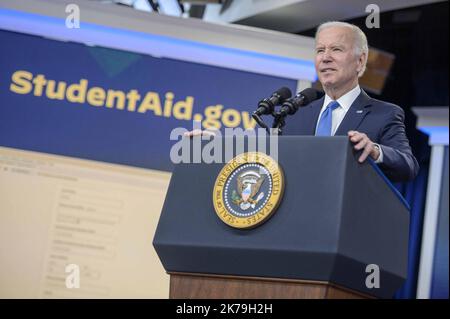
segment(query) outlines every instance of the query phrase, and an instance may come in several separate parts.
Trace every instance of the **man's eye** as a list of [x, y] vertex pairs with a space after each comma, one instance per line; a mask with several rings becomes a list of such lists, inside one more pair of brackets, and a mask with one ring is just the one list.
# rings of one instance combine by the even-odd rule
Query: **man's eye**
[[343, 51], [339, 48], [334, 48], [333, 51], [340, 51], [338, 52]]
[[325, 50], [321, 49], [316, 50], [317, 53], [321, 53]]

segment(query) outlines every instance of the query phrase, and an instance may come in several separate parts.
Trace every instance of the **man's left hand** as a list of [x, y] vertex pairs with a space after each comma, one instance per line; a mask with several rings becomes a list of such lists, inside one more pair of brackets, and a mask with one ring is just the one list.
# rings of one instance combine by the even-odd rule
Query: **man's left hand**
[[368, 156], [369, 156], [374, 160], [376, 161], [380, 155], [380, 151], [379, 150], [372, 141], [368, 138], [366, 134], [356, 131], [349, 131], [348, 134], [349, 138], [352, 143], [354, 143], [354, 149], [357, 150], [363, 150], [361, 155], [358, 160], [361, 163], [365, 161]]

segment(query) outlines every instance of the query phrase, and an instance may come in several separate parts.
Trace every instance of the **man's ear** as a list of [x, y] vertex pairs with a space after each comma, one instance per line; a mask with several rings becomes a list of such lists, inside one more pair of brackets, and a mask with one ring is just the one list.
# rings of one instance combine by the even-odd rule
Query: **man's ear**
[[357, 70], [358, 74], [360, 73], [367, 60], [367, 54], [364, 52], [359, 56], [358, 61], [358, 65]]

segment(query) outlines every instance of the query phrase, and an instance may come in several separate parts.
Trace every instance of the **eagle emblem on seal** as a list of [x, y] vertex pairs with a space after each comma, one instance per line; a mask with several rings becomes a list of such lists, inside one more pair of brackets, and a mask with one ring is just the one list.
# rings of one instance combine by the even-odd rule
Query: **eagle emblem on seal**
[[238, 205], [242, 210], [246, 210], [250, 208], [254, 208], [257, 204], [264, 196], [264, 192], [258, 193], [264, 181], [264, 176], [255, 171], [251, 170], [245, 172], [241, 174], [237, 177], [237, 191], [233, 190], [231, 197], [234, 204]]

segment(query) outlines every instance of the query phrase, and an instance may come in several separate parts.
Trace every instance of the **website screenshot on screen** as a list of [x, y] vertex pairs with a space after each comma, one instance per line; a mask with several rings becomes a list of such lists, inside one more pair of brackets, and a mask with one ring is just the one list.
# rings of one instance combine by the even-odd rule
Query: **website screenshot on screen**
[[40, 153], [0, 147], [0, 298], [168, 298], [169, 280], [152, 245], [152, 241], [170, 179], [170, 173]]

